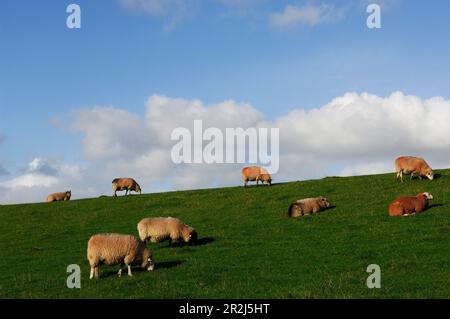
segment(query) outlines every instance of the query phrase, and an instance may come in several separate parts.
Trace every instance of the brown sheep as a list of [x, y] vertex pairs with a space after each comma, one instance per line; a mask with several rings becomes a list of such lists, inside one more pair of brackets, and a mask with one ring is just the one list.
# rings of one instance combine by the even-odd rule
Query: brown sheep
[[392, 202], [389, 206], [389, 214], [391, 217], [402, 216], [407, 216], [422, 212], [424, 210], [428, 207], [428, 200], [432, 200], [433, 196], [429, 193], [425, 192], [426, 193], [419, 193], [418, 195], [409, 197], [402, 197], [398, 198]]
[[256, 179], [256, 184], [258, 185], [260, 180], [261, 181], [263, 185], [265, 181], [270, 187], [272, 182], [271, 175], [269, 174], [259, 174]]
[[139, 240], [135, 237], [131, 235], [113, 234], [96, 234], [91, 237], [88, 242], [87, 255], [91, 269], [90, 275], [90, 279], [95, 278], [99, 279], [99, 268], [100, 264], [113, 265], [121, 264], [121, 267], [118, 273], [120, 278], [122, 271], [122, 265], [126, 265], [128, 268], [128, 276], [132, 276], [131, 269], [131, 265], [139, 266], [150, 271], [154, 269], [154, 264], [152, 260], [152, 252], [146, 247], [145, 243]]
[[47, 196], [47, 202], [64, 201], [69, 201], [71, 197], [71, 192], [69, 189], [69, 191], [57, 193], [54, 193]]
[[141, 195], [141, 189], [138, 183], [132, 178], [117, 178], [112, 181], [112, 188], [114, 193], [114, 197], [117, 197], [117, 191], [121, 191], [126, 190], [125, 197], [128, 193], [129, 190], [131, 195], [131, 191], [133, 191], [140, 193]]
[[186, 243], [191, 243], [197, 241], [197, 232], [191, 227], [185, 224], [177, 218], [169, 217], [155, 217], [151, 218], [143, 218], [137, 225], [138, 232], [141, 240], [145, 242], [150, 241], [154, 244], [169, 239], [169, 245], [171, 245], [172, 241], [183, 241]]
[[298, 200], [290, 205], [288, 212], [289, 217], [298, 217], [317, 213], [325, 209], [330, 207], [330, 204], [327, 198], [323, 197], [319, 197], [317, 198], [310, 198]]
[[395, 159], [396, 177], [398, 181], [399, 176], [403, 183], [403, 174], [407, 175], [410, 174], [412, 181], [414, 173], [418, 174], [420, 180], [425, 175], [428, 179], [433, 180], [434, 176], [433, 171], [424, 159], [418, 157], [406, 156], [402, 156]]
[[271, 177], [267, 170], [263, 168], [257, 166], [254, 166], [250, 167], [245, 167], [241, 170], [242, 176], [244, 183], [244, 187], [247, 187], [249, 181], [257, 181], [257, 185], [260, 180], [263, 182], [267, 182], [270, 186], [272, 181]]

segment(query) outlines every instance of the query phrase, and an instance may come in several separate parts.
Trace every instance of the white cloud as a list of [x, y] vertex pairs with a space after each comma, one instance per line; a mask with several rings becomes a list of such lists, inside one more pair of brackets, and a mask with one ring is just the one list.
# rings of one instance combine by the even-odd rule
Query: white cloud
[[146, 150], [151, 143], [151, 138], [143, 120], [138, 116], [123, 110], [111, 107], [93, 107], [95, 108], [78, 110], [73, 113], [74, 121], [71, 128], [76, 132], [82, 132], [84, 136], [83, 143], [83, 148], [85, 156], [90, 160], [99, 160], [117, 157], [129, 157]]
[[[239, 165], [174, 165], [170, 158], [171, 147], [175, 144], [170, 139], [171, 131], [178, 127], [186, 127], [192, 131], [194, 119], [202, 119], [204, 128], [217, 127], [223, 130], [228, 127], [280, 127], [280, 170], [276, 180], [293, 180], [319, 177], [327, 175], [347, 175], [393, 171], [393, 159], [400, 154], [415, 154], [427, 157], [431, 155], [430, 164], [446, 166], [450, 164], [446, 159], [450, 157], [450, 125], [450, 102], [438, 97], [427, 100], [397, 92], [385, 98], [367, 94], [348, 93], [319, 108], [307, 111], [297, 109], [272, 121], [265, 121], [262, 113], [248, 103], [239, 103], [232, 100], [206, 106], [199, 100], [175, 99], [158, 95], [151, 96], [146, 103], [146, 116], [141, 119], [124, 111], [118, 116], [125, 122], [129, 119], [130, 126], [143, 133], [135, 134], [123, 123], [124, 131], [111, 134], [107, 128], [116, 122], [117, 113], [108, 108], [85, 110], [83, 150], [92, 158], [101, 158], [107, 165], [109, 175], [104, 176], [105, 182], [113, 176], [113, 171], [141, 177], [145, 184], [151, 187], [164, 184], [167, 189], [240, 184]], [[140, 138], [145, 135], [149, 140]]]
[[77, 165], [68, 165], [59, 160], [48, 159], [44, 158], [35, 158], [30, 162], [25, 170], [17, 176], [0, 183], [0, 203], [18, 203], [44, 201], [47, 195], [51, 193], [64, 191], [69, 189], [83, 177], [83, 170]]
[[11, 189], [22, 188], [41, 187], [48, 188], [56, 184], [58, 181], [57, 177], [36, 173], [32, 174], [27, 174], [21, 175], [17, 177], [2, 183], [0, 183], [0, 186], [7, 188], [13, 188]]
[[[211, 126], [224, 130], [228, 127], [254, 127], [263, 120], [263, 114], [247, 103], [240, 103], [230, 100], [211, 105], [206, 105], [200, 100], [175, 99], [159, 95], [153, 95], [147, 101], [145, 105], [146, 112], [143, 118], [120, 109], [109, 107], [97, 107], [77, 111], [73, 113], [73, 129], [77, 132], [82, 133], [84, 137], [82, 141], [83, 151], [86, 157], [91, 160], [91, 166], [88, 170], [88, 174], [97, 180], [98, 192], [110, 194], [110, 184], [113, 178], [123, 176], [134, 176], [141, 185], [144, 191], [180, 189], [188, 189], [194, 187], [233, 185], [240, 182], [240, 176], [233, 174], [241, 165], [175, 165], [171, 159], [171, 149], [175, 142], [171, 141], [171, 132], [178, 127], [185, 127], [192, 131], [194, 120], [199, 119], [203, 120], [204, 129]], [[226, 172], [225, 176], [221, 177], [217, 180], [205, 177], [213, 172]]]
[[427, 100], [423, 100], [415, 96], [407, 96], [400, 92], [396, 92], [388, 97], [382, 98], [365, 93], [361, 94], [349, 93], [335, 99], [325, 106], [308, 111], [296, 110], [276, 120], [274, 125], [280, 128], [280, 134], [282, 154], [281, 167], [283, 167], [283, 156], [287, 153], [300, 159], [311, 157], [316, 165], [321, 165], [320, 171], [330, 174], [347, 175], [377, 173], [393, 171], [393, 162], [396, 156], [411, 154], [426, 157], [432, 166], [448, 167], [450, 163], [448, 159], [450, 155], [450, 127], [448, 123], [450, 119], [450, 102], [438, 97]]
[[323, 23], [337, 21], [343, 18], [343, 12], [332, 5], [325, 4], [317, 5], [309, 4], [302, 6], [287, 4], [282, 12], [274, 13], [270, 15], [270, 22], [272, 26], [279, 28], [293, 27], [298, 25], [313, 26]]
[[147, 110], [146, 117], [147, 124], [154, 132], [158, 137], [160, 143], [165, 144], [170, 140], [171, 132], [177, 127], [186, 127], [192, 130], [194, 119], [202, 119], [204, 127], [213, 126], [222, 129], [229, 127], [251, 127], [263, 120], [263, 114], [247, 103], [239, 103], [232, 100], [225, 101], [212, 105], [205, 105], [199, 100], [174, 99], [158, 95], [154, 95], [146, 103]]
[[120, 4], [127, 9], [134, 10], [157, 16], [167, 14], [174, 10], [180, 10], [184, 5], [185, 1], [181, 0], [119, 0]]
[[170, 30], [187, 18], [192, 10], [193, 2], [192, 0], [119, 0], [120, 5], [127, 11], [140, 14], [146, 14], [155, 17], [163, 18], [166, 22], [165, 29]]
[[349, 175], [394, 172], [393, 160], [400, 155], [412, 155], [423, 156], [435, 168], [450, 167], [450, 101], [439, 97], [424, 100], [418, 97], [396, 92], [385, 98], [365, 93], [349, 93], [334, 99], [324, 106], [306, 111], [298, 109], [270, 121], [264, 120], [264, 115], [248, 103], [241, 103], [230, 100], [207, 106], [200, 100], [177, 99], [156, 95], [149, 98], [145, 106], [145, 116], [139, 116], [118, 108], [100, 107], [80, 110], [73, 113], [73, 125], [75, 130], [84, 136], [82, 146], [89, 164], [83, 170], [77, 165], [69, 165], [59, 162], [36, 158], [21, 175], [1, 184], [0, 187], [14, 189], [9, 192], [0, 192], [0, 202], [42, 201], [49, 192], [72, 189], [74, 198], [87, 197], [96, 197], [102, 194], [111, 194], [111, 182], [113, 178], [123, 176], [134, 176], [146, 192], [238, 185], [242, 184], [239, 170], [244, 164], [189, 164], [175, 165], [170, 159], [171, 149], [175, 142], [170, 140], [171, 131], [179, 126], [192, 129], [194, 120], [201, 119], [205, 127], [225, 128], [276, 127], [280, 128], [280, 170], [274, 177], [274, 182], [310, 179], [333, 175]]

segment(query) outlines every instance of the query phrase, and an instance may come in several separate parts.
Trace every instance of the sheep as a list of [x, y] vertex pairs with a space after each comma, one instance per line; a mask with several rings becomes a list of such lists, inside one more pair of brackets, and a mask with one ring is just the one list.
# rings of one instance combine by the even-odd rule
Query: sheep
[[402, 197], [398, 198], [392, 202], [389, 206], [389, 216], [393, 217], [400, 216], [407, 216], [422, 212], [428, 207], [428, 201], [433, 199], [433, 196], [427, 192], [423, 192], [425, 193], [420, 193], [415, 196], [406, 197]]
[[310, 198], [298, 200], [290, 205], [288, 212], [289, 217], [298, 217], [317, 213], [325, 209], [330, 207], [330, 203], [327, 198], [323, 197], [318, 197], [316, 198]]
[[69, 191], [57, 193], [54, 193], [47, 196], [47, 202], [64, 201], [69, 201], [71, 197], [71, 190], [69, 190]]
[[425, 175], [428, 179], [433, 180], [434, 176], [433, 170], [431, 168], [423, 158], [408, 156], [402, 156], [395, 159], [396, 177], [398, 181], [399, 176], [403, 183], [403, 174], [409, 175], [410, 173], [412, 181], [414, 173], [418, 174], [420, 180]]
[[260, 180], [261, 181], [263, 185], [265, 181], [270, 187], [272, 182], [271, 175], [269, 174], [259, 174], [256, 178], [256, 184], [258, 185]]
[[145, 242], [150, 241], [153, 243], [161, 242], [168, 239], [171, 246], [172, 241], [183, 241], [186, 243], [191, 243], [197, 241], [197, 233], [195, 229], [185, 224], [179, 219], [171, 217], [154, 217], [150, 218], [143, 218], [137, 225], [138, 232], [141, 240]]
[[270, 175], [266, 169], [256, 166], [252, 166], [250, 167], [244, 167], [241, 171], [242, 176], [244, 183], [244, 187], [247, 187], [249, 181], [256, 181], [257, 185], [260, 180], [264, 182], [264, 181], [268, 183], [269, 187], [271, 184], [272, 180]]
[[95, 234], [88, 240], [87, 257], [91, 268], [90, 275], [90, 279], [95, 278], [99, 279], [99, 268], [100, 264], [113, 265], [121, 264], [121, 267], [117, 275], [120, 277], [122, 273], [122, 265], [126, 265], [128, 268], [128, 276], [132, 276], [131, 267], [133, 265], [139, 266], [150, 271], [154, 270], [154, 265], [151, 251], [146, 247], [145, 243], [141, 241], [134, 236], [130, 235], [116, 234]]
[[114, 197], [117, 197], [117, 191], [121, 191], [125, 190], [126, 191], [125, 196], [129, 193], [127, 192], [130, 191], [130, 195], [132, 190], [141, 194], [141, 189], [138, 183], [132, 178], [117, 178], [112, 181], [112, 188], [114, 193]]

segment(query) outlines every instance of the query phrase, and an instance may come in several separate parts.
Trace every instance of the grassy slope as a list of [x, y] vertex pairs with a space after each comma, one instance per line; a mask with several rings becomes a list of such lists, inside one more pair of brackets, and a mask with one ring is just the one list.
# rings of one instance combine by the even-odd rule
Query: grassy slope
[[[166, 193], [118, 198], [103, 198], [48, 204], [0, 206], [0, 250], [1, 254], [0, 297], [40, 298], [132, 298], [136, 297], [157, 298], [335, 298], [392, 298], [412, 298], [449, 297], [450, 285], [450, 171], [440, 171], [441, 177], [433, 181], [409, 181], [402, 185], [394, 181], [394, 174], [345, 178], [328, 178], [321, 180], [281, 184], [270, 187], [232, 188]], [[200, 245], [168, 248], [166, 243], [152, 245], [157, 268], [153, 273], [136, 271], [133, 278], [116, 276], [117, 267], [102, 267], [100, 281], [89, 281], [89, 268], [86, 258], [86, 243], [91, 234], [102, 232], [115, 232], [137, 234], [136, 223], [145, 216], [177, 216], [199, 231]], [[406, 218], [388, 218], [387, 204], [399, 195], [413, 194], [429, 190], [435, 197], [434, 206], [424, 214]], [[318, 215], [294, 219], [286, 218], [287, 206], [296, 199], [318, 195], [327, 196], [337, 207]], [[82, 289], [66, 289], [66, 266], [73, 263], [80, 264], [82, 271]], [[380, 264], [382, 271], [382, 289], [368, 289], [365, 284], [367, 276], [366, 267], [372, 263]]]

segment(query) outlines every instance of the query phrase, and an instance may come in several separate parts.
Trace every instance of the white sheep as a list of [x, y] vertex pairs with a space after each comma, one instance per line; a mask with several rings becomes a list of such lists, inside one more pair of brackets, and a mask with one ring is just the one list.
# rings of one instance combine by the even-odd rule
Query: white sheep
[[140, 237], [142, 241], [150, 241], [153, 243], [157, 243], [168, 239], [170, 244], [174, 241], [183, 241], [187, 243], [197, 240], [197, 232], [191, 227], [185, 224], [177, 218], [169, 217], [154, 217], [152, 218], [145, 218], [140, 221], [137, 225], [138, 232]]
[[[151, 252], [142, 241], [131, 235], [113, 234], [96, 234], [91, 237], [88, 242], [87, 255], [91, 269], [90, 275], [90, 279], [94, 278], [99, 278], [99, 267], [101, 264], [110, 265], [126, 265], [128, 268], [128, 276], [132, 276], [131, 269], [131, 265], [137, 265], [150, 271], [154, 269], [154, 265]], [[118, 273], [120, 278], [122, 271], [122, 266]]]

